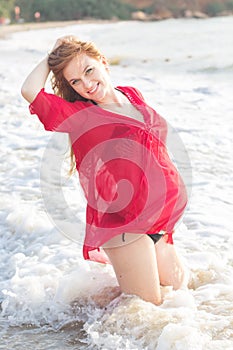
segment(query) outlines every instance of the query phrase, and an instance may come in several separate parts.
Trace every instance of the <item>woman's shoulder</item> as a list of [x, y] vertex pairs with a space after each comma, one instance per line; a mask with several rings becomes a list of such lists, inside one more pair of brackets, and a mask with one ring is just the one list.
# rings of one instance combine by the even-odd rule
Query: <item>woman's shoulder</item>
[[121, 91], [127, 95], [128, 95], [128, 97], [139, 99], [141, 101], [145, 101], [143, 96], [139, 89], [135, 87], [131, 86], [118, 86], [115, 88]]

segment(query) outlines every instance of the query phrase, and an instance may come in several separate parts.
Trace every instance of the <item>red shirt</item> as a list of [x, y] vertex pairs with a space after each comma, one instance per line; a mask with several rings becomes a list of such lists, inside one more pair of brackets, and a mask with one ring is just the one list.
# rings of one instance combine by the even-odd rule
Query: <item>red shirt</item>
[[127, 116], [105, 110], [89, 101], [85, 102], [81, 101], [69, 102], [55, 95], [46, 93], [43, 88], [30, 106], [31, 113], [38, 115], [46, 130], [69, 133], [71, 139], [80, 181], [87, 201], [86, 216], [86, 230], [83, 251], [84, 258], [102, 262], [106, 262], [105, 255], [100, 248], [104, 243], [115, 236], [126, 232], [133, 233], [158, 233], [162, 230], [170, 234], [170, 244], [172, 240], [171, 234], [176, 223], [180, 218], [187, 203], [187, 197], [184, 184], [176, 168], [169, 157], [166, 147], [167, 125], [165, 120], [153, 109], [147, 105], [139, 91], [132, 87], [117, 87], [142, 114], [144, 122], [139, 121]]

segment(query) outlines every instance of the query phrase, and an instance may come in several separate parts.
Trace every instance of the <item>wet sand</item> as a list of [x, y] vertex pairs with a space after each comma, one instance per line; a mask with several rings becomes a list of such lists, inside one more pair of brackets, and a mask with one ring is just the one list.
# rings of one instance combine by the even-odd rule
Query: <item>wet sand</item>
[[48, 22], [30, 23], [14, 24], [4, 25], [0, 25], [0, 39], [4, 39], [9, 38], [10, 35], [16, 32], [35, 30], [45, 29], [50, 28], [54, 28], [70, 26], [79, 24], [98, 23], [107, 23], [112, 22], [114, 21], [107, 20], [89, 19], [91, 20], [86, 20], [66, 21], [56, 21]]

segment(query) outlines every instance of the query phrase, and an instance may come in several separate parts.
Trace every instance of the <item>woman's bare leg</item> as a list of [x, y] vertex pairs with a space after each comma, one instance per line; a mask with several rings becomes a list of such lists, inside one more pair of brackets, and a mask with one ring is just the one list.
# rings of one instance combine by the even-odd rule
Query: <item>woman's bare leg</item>
[[134, 294], [142, 298], [143, 300], [151, 302], [157, 305], [161, 304], [161, 297], [159, 276], [157, 264], [156, 253], [153, 241], [146, 235], [142, 235], [141, 237], [127, 244], [112, 248], [104, 248], [105, 253], [107, 254], [113, 266], [121, 291], [127, 294]]
[[166, 286], [170, 285], [176, 290], [182, 287], [185, 283], [185, 269], [175, 249], [174, 245], [166, 243], [166, 236], [160, 239], [155, 245], [155, 249], [156, 253], [159, 276], [161, 285]]

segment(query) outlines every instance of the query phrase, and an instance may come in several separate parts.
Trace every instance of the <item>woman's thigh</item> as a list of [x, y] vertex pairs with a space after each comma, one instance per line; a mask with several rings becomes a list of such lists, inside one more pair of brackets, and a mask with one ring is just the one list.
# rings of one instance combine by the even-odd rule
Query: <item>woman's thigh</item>
[[156, 253], [153, 241], [145, 234], [140, 237], [127, 244], [111, 248], [104, 248], [104, 250], [108, 256], [113, 266], [119, 284], [122, 292], [129, 294], [133, 294], [137, 295], [146, 301], [149, 301], [156, 304], [160, 304], [161, 302], [160, 284], [157, 263]]
[[174, 289], [178, 289], [182, 287], [185, 283], [185, 269], [183, 264], [178, 255], [174, 245], [170, 244], [166, 242], [166, 236], [160, 239], [155, 245], [155, 249], [156, 253], [159, 276], [161, 285], [165, 286], [169, 285], [173, 286]]

